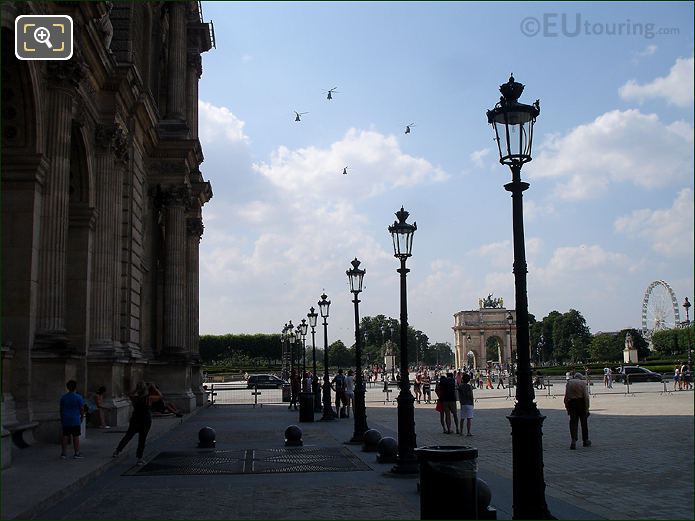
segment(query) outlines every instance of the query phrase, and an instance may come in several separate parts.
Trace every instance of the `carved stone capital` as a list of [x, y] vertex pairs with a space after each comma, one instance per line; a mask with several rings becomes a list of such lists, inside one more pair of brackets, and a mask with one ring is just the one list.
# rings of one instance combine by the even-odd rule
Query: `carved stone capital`
[[87, 66], [79, 58], [75, 57], [65, 61], [48, 61], [46, 64], [46, 79], [50, 88], [55, 88], [67, 90], [74, 92], [79, 86], [81, 81], [85, 78], [87, 71]]
[[176, 185], [163, 188], [161, 191], [161, 199], [163, 206], [167, 207], [180, 206], [188, 208], [190, 206], [191, 194], [191, 190], [189, 186], [185, 185]]
[[195, 238], [197, 238], [199, 241], [203, 234], [204, 227], [202, 218], [198, 217], [187, 218], [186, 222], [188, 235]]
[[190, 53], [190, 51], [187, 55], [187, 65], [190, 69], [194, 69], [199, 79], [202, 75], [202, 59], [199, 53]]
[[130, 141], [130, 137], [128, 133], [120, 125], [116, 125], [114, 136], [114, 151], [118, 159], [124, 162], [127, 162], [129, 158], [128, 146]]
[[98, 124], [95, 129], [95, 143], [98, 148], [103, 149], [107, 149], [113, 145], [114, 140], [116, 133], [117, 128], [115, 124]]

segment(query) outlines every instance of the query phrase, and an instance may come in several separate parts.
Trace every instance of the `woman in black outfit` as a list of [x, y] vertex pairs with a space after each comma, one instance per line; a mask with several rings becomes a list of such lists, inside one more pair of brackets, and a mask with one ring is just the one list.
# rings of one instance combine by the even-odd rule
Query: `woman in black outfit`
[[130, 397], [133, 405], [133, 411], [130, 420], [128, 430], [119, 443], [113, 454], [114, 458], [118, 457], [120, 453], [134, 436], [138, 433], [138, 444], [136, 454], [138, 460], [136, 465], [144, 465], [143, 456], [147, 435], [151, 427], [151, 418], [150, 407], [153, 402], [163, 399], [160, 392], [158, 396], [151, 394], [148, 390], [148, 386], [143, 382], [139, 382]]

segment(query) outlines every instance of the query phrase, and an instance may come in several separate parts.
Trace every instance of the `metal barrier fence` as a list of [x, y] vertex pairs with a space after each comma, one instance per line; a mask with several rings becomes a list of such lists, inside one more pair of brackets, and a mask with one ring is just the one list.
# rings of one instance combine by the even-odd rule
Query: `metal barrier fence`
[[[244, 382], [213, 383], [209, 382], [205, 384], [208, 404], [245, 405], [257, 406], [286, 404], [290, 401], [288, 388], [282, 389], [264, 389], [248, 388]], [[629, 375], [626, 383], [613, 381], [613, 388], [605, 388], [602, 378], [590, 381], [589, 392], [593, 399], [605, 396], [626, 396], [633, 397], [637, 394], [657, 393], [662, 396], [670, 396], [676, 389], [672, 388], [673, 374], [663, 373], [661, 382], [631, 382]], [[384, 385], [384, 382], [366, 382], [366, 393], [365, 400], [366, 404], [389, 404], [396, 405], [396, 399], [400, 391], [395, 381]], [[546, 377], [543, 382], [543, 386], [535, 388], [536, 399], [555, 399], [564, 395], [565, 377], [550, 378]], [[474, 394], [476, 402], [480, 400], [496, 399], [515, 400], [515, 387], [506, 385], [503, 393], [496, 390], [476, 389]], [[432, 404], [436, 404], [436, 396], [432, 387]], [[332, 402], [336, 397], [332, 391]], [[423, 398], [419, 403], [427, 404]]]

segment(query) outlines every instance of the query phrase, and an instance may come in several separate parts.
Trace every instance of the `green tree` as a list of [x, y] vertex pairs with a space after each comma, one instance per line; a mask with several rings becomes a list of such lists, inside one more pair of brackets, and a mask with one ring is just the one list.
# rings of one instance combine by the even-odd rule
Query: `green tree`
[[591, 336], [585, 320], [581, 313], [571, 308], [570, 310], [554, 320], [553, 325], [552, 337], [554, 346], [554, 356], [556, 360], [561, 361], [582, 362], [588, 358], [588, 348], [590, 344]]
[[594, 361], [618, 361], [622, 359], [622, 353], [623, 347], [618, 339], [619, 335], [608, 333], [600, 333], [593, 336], [589, 345], [589, 358]]
[[542, 321], [541, 333], [543, 337], [542, 357], [544, 361], [557, 361], [557, 357], [555, 352], [554, 335], [553, 333], [556, 321], [563, 315], [557, 311], [555, 309], [545, 317]]
[[354, 350], [349, 350], [341, 340], [337, 340], [328, 346], [328, 352], [329, 364], [331, 367], [346, 368], [353, 367], [355, 358], [354, 357]]
[[455, 357], [450, 342], [438, 342], [433, 344], [427, 354], [425, 361], [426, 365], [434, 365], [437, 363], [441, 365], [453, 365]]
[[491, 361], [495, 361], [499, 360], [499, 352], [500, 346], [499, 339], [495, 337], [488, 337], [486, 341], [486, 360]]

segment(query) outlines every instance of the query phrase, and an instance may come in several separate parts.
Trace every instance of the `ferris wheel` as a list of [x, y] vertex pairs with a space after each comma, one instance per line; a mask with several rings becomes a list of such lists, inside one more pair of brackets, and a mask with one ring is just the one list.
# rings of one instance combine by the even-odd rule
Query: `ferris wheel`
[[658, 280], [651, 283], [647, 288], [644, 295], [642, 309], [642, 334], [646, 341], [650, 341], [653, 333], [660, 330], [671, 329], [677, 327], [680, 323], [680, 318], [677, 300], [675, 294], [669, 284], [662, 280]]

